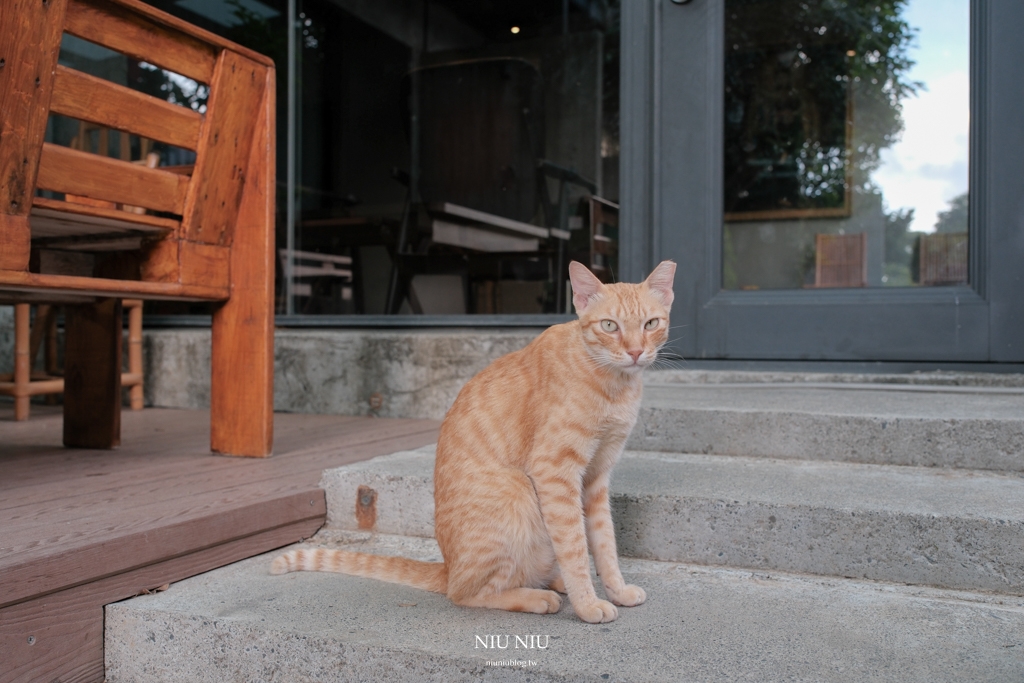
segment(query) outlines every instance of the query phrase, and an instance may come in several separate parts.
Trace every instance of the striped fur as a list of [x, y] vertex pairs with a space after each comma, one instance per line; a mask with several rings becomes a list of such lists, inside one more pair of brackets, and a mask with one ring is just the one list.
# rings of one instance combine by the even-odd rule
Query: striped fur
[[326, 549], [299, 549], [289, 551], [275, 559], [271, 566], [271, 574], [282, 574], [295, 571], [321, 571], [334, 572], [376, 579], [410, 586], [443, 594], [447, 592], [447, 576], [444, 564], [439, 562], [424, 562], [398, 557], [393, 557]]
[[[427, 563], [338, 551], [292, 551], [274, 561], [273, 573], [298, 570], [333, 571], [382, 579], [443, 593], [460, 605], [539, 613], [557, 612], [566, 592], [578, 617], [592, 624], [616, 619], [616, 605], [635, 606], [647, 599], [643, 589], [625, 583], [620, 572], [608, 498], [609, 477], [638, 415], [642, 393], [642, 370], [653, 363], [661, 346], [667, 342], [675, 263], [665, 261], [642, 284], [602, 284], [580, 263], [569, 265], [578, 320], [549, 328], [527, 347], [496, 360], [466, 384], [442, 423], [435, 466], [435, 530], [445, 563]], [[588, 552], [592, 554], [609, 602], [597, 597], [590, 575]]]

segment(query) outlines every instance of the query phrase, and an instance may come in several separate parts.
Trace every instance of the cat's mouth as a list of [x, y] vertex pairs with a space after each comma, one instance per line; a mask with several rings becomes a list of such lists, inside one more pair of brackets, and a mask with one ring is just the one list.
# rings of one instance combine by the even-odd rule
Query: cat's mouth
[[632, 371], [636, 371], [645, 369], [650, 364], [650, 360], [643, 356], [641, 356], [635, 359], [631, 357], [624, 359], [621, 365], [625, 370]]

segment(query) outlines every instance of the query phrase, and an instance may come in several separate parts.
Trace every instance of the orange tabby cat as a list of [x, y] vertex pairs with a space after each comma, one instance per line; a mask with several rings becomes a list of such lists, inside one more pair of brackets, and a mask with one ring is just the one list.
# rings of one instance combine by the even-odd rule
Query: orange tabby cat
[[[497, 359], [465, 385], [442, 424], [435, 463], [435, 528], [443, 564], [333, 550], [293, 550], [275, 559], [270, 570], [276, 574], [299, 570], [332, 571], [385, 580], [445, 594], [458, 605], [540, 613], [556, 613], [562, 601], [558, 593], [567, 593], [577, 615], [586, 622], [599, 623], [617, 619], [617, 605], [634, 606], [645, 602], [644, 590], [625, 583], [619, 568], [608, 494], [609, 475], [636, 420], [642, 395], [642, 370], [653, 362], [660, 347], [667, 341], [675, 264], [665, 260], [640, 284], [603, 284], [582, 265], [573, 261], [569, 268], [578, 320], [549, 328], [524, 349]], [[588, 546], [610, 602], [598, 598], [589, 574]]]

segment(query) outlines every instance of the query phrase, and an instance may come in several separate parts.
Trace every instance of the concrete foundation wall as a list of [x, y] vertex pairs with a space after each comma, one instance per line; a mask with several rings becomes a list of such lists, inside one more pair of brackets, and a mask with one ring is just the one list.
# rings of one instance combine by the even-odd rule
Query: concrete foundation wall
[[[275, 341], [275, 411], [441, 419], [466, 381], [497, 357], [526, 346], [541, 330], [537, 329], [494, 330], [489, 331], [447, 329], [404, 331], [364, 330], [277, 330]], [[145, 392], [147, 405], [184, 408], [205, 408], [209, 406], [210, 378], [210, 331], [206, 329], [157, 329], [144, 332]], [[380, 408], [370, 406], [373, 395], [380, 394]]]

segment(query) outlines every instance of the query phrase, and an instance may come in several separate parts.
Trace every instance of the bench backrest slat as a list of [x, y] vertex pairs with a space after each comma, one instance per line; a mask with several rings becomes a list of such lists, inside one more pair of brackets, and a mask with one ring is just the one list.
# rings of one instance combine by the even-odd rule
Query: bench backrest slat
[[67, 67], [57, 66], [51, 102], [51, 112], [102, 125], [194, 151], [198, 146], [202, 116], [196, 112]]
[[40, 158], [37, 185], [41, 189], [80, 195], [182, 215], [189, 181], [188, 176], [146, 167], [119, 160], [96, 155], [44, 142]]
[[[80, 214], [74, 206], [96, 200], [180, 216], [175, 228], [140, 252], [140, 275], [145, 280], [190, 284], [204, 253], [219, 273], [226, 273], [236, 230], [248, 235], [249, 227], [239, 227], [239, 213], [244, 201], [261, 206], [256, 219], [262, 227], [268, 219], [262, 202], [273, 207], [273, 153], [273, 62], [267, 58], [173, 17], [137, 0], [57, 0], [15, 4], [13, 12], [0, 0], [0, 47], [7, 64], [0, 76], [0, 176], [11, 180], [0, 194], [0, 270], [26, 271], [30, 267], [31, 231], [29, 213], [38, 189], [68, 194], [69, 226]], [[204, 114], [56, 64], [61, 37], [66, 33], [201, 82], [210, 88]], [[188, 174], [151, 169], [121, 160], [42, 142], [49, 114], [67, 115], [104, 132], [110, 129], [122, 131], [121, 150], [125, 154], [127, 134], [195, 151], [197, 157]]]
[[156, 65], [206, 84], [210, 83], [217, 57], [214, 47], [186, 34], [155, 23], [139, 14], [103, 0], [77, 0], [69, 3], [66, 18], [65, 31], [79, 37], [142, 61]]

